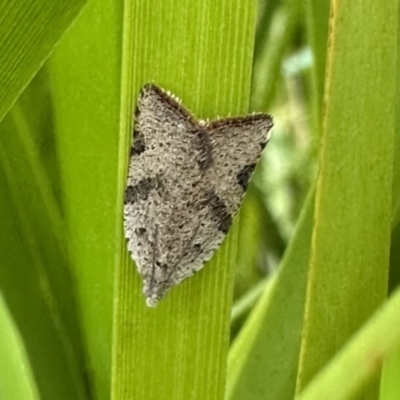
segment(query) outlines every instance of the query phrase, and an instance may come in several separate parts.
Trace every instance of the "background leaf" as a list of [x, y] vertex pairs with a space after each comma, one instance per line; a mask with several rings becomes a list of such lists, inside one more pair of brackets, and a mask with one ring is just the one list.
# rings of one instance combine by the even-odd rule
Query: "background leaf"
[[2, 372], [0, 376], [0, 397], [3, 399], [19, 398], [29, 400], [36, 400], [40, 399], [39, 394], [33, 376], [24, 346], [23, 341], [2, 297], [0, 297], [0, 369]]
[[[332, 15], [325, 100], [324, 133], [321, 149], [312, 250], [298, 385], [300, 391], [347, 339], [370, 315], [385, 298], [387, 288], [389, 244], [391, 221], [393, 142], [395, 125], [394, 105], [396, 82], [396, 37], [391, 34], [396, 28], [397, 14], [392, 12], [397, 6], [397, 2], [393, 0], [391, 7], [381, 7], [376, 4], [368, 7], [361, 1], [347, 2], [332, 2]], [[376, 398], [378, 385], [369, 387], [369, 398]], [[377, 33], [372, 36], [364, 36], [365, 31]]]
[[[360, 395], [361, 390], [379, 376], [384, 358], [397, 350], [400, 344], [400, 290], [397, 290], [393, 295], [351, 339], [324, 369], [319, 373], [296, 399], [301, 400], [315, 400], [323, 398], [329, 400], [340, 400], [358, 398], [377, 398], [374, 390], [366, 391]], [[390, 399], [390, 393], [383, 391], [381, 399]]]
[[313, 190], [309, 196], [292, 241], [286, 253], [279, 271], [271, 284], [272, 288], [268, 286], [232, 346], [229, 355], [228, 364], [227, 399], [262, 399], [267, 397], [275, 399], [289, 399], [294, 397], [297, 372], [297, 364], [300, 348], [300, 337], [302, 326], [310, 248], [311, 242], [314, 195]]
[[111, 384], [112, 315], [115, 260], [119, 248], [116, 243], [115, 233], [119, 228], [121, 208], [117, 201], [118, 193], [118, 140], [120, 97], [122, 29], [123, 3], [109, 0], [99, 0], [90, 3], [74, 26], [63, 39], [48, 64], [49, 81], [54, 109], [54, 134], [58, 157], [57, 161], [63, 208], [66, 224], [66, 238], [70, 252], [71, 270], [79, 313], [78, 323], [81, 328], [85, 349], [86, 366], [92, 398], [105, 399], [110, 398]]
[[[0, 209], [2, 225], [0, 232], [0, 256], [3, 264], [0, 270], [1, 291], [25, 344], [40, 395], [44, 399], [83, 399], [87, 397], [87, 392], [80, 326], [77, 322], [77, 312], [71, 275], [68, 249], [63, 232], [63, 223], [60, 203], [56, 201], [57, 186], [51, 187], [50, 172], [53, 160], [45, 154], [52, 154], [54, 142], [45, 136], [47, 126], [51, 126], [51, 113], [41, 113], [46, 107], [47, 92], [42, 75], [34, 80], [0, 125], [0, 180], [2, 189], [0, 193]], [[47, 160], [47, 164], [42, 162], [42, 157]]]
[[25, 1], [13, 0], [0, 0], [0, 52], [1, 56], [0, 71], [0, 122], [7, 112], [48, 56], [65, 31], [70, 25], [87, 0], [71, 0], [60, 2], [49, 0], [36, 1], [32, 0]]

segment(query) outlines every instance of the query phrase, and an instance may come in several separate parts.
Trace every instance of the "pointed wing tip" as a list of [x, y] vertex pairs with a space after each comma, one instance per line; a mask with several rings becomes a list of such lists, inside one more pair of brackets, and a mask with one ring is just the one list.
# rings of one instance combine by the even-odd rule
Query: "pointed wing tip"
[[181, 99], [169, 91], [165, 90], [161, 87], [157, 85], [153, 82], [148, 82], [141, 87], [139, 98], [143, 98], [149, 96], [155, 95], [156, 96], [163, 101], [169, 103], [176, 108], [183, 108], [181, 104]]
[[152, 93], [150, 92], [156, 93], [160, 93], [160, 92], [164, 93], [164, 91], [157, 85], [153, 82], [148, 82], [143, 85], [140, 91], [141, 96], [142, 95], [146, 93]]
[[261, 113], [254, 113], [249, 116], [253, 118], [254, 119], [264, 120], [267, 121], [269, 123], [269, 127], [272, 128], [274, 124], [273, 116], [270, 115], [270, 114], [259, 112]]

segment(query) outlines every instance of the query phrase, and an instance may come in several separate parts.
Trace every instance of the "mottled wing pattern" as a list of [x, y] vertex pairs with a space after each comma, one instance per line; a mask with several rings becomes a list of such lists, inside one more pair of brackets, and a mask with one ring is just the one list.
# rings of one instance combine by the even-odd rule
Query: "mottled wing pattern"
[[255, 114], [244, 117], [230, 118], [213, 121], [206, 126], [210, 136], [213, 152], [213, 164], [207, 172], [206, 179], [216, 183], [215, 188], [215, 192], [225, 205], [229, 214], [234, 215], [237, 211], [247, 188], [248, 183], [264, 149], [269, 139], [270, 131], [273, 125], [272, 118], [266, 114]]
[[196, 210], [200, 209], [203, 219], [195, 237], [201, 251], [192, 253], [193, 259], [192, 263], [187, 265], [187, 276], [200, 269], [212, 256], [214, 252], [222, 243], [230, 227], [244, 195], [248, 182], [266, 144], [269, 138], [269, 132], [272, 126], [272, 118], [265, 114], [257, 114], [246, 117], [216, 120], [207, 124], [203, 123], [198, 126], [203, 136], [203, 149], [200, 153], [204, 155], [207, 154], [206, 163], [201, 164], [201, 179], [197, 194], [200, 206]]
[[144, 292], [149, 306], [154, 306], [167, 290], [200, 269], [224, 239], [239, 206], [251, 174], [267, 141], [268, 132], [272, 126], [271, 117], [262, 114], [241, 118], [231, 118], [207, 123], [197, 121], [177, 100], [154, 85], [146, 85], [142, 91], [138, 103], [134, 136], [131, 152], [127, 185], [125, 194], [124, 223], [129, 249], [144, 280]]
[[125, 231], [128, 242], [128, 247], [144, 280], [144, 292], [150, 305], [156, 302], [166, 290], [181, 280], [179, 268], [186, 263], [192, 252], [191, 246], [197, 245], [193, 241], [201, 215], [193, 216], [193, 208], [196, 195], [196, 183], [201, 179], [199, 155], [196, 142], [197, 123], [185, 109], [181, 107], [178, 101], [154, 85], [147, 85], [143, 88], [138, 102], [134, 138], [131, 151], [127, 185], [125, 195], [124, 218]]

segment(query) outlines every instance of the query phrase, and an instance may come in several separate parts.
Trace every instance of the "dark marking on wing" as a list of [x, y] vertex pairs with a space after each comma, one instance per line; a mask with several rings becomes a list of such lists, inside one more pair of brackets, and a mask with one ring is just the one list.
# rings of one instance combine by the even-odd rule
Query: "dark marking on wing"
[[232, 222], [232, 218], [227, 209], [225, 204], [217, 194], [211, 191], [207, 193], [207, 194], [202, 203], [202, 204], [210, 209], [211, 214], [211, 218], [217, 225], [219, 230], [226, 234], [227, 233]]
[[237, 175], [237, 179], [240, 186], [245, 190], [247, 189], [248, 183], [254, 170], [256, 166], [256, 164], [255, 163], [244, 166], [242, 169]]
[[262, 142], [260, 143], [261, 151], [264, 150], [264, 149], [266, 146], [268, 142], [268, 140], [264, 142]]
[[202, 245], [200, 243], [196, 243], [193, 245], [193, 249], [197, 252], [199, 253], [202, 252], [203, 248], [202, 250]]
[[134, 155], [139, 155], [145, 151], [146, 149], [146, 147], [143, 134], [141, 132], [135, 131], [134, 130], [133, 140], [133, 144], [131, 148], [131, 156]]
[[154, 264], [157, 267], [161, 269], [167, 270], [168, 269], [168, 265], [166, 263], [162, 263], [160, 260], [156, 260]]
[[208, 131], [201, 128], [193, 132], [195, 136], [194, 139], [194, 144], [199, 153], [197, 161], [201, 170], [204, 171], [208, 169], [212, 164], [213, 160], [212, 155], [212, 146]]
[[152, 190], [156, 189], [160, 186], [160, 182], [158, 177], [153, 178], [146, 178], [140, 181], [135, 185], [131, 185], [127, 186], [125, 193], [125, 204], [129, 203], [133, 204], [139, 200], [147, 200], [149, 194]]
[[147, 232], [146, 228], [142, 227], [137, 228], [135, 230], [135, 234], [138, 236], [142, 236], [146, 234]]

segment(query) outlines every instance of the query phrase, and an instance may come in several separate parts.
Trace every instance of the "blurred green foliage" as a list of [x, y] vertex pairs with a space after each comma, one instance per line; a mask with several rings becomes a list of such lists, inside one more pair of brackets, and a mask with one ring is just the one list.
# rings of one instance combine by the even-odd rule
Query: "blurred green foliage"
[[313, 121], [313, 96], [314, 90], [312, 77], [314, 60], [313, 51], [308, 39], [308, 27], [303, 3], [292, 0], [260, 1], [253, 65], [253, 78], [250, 111], [261, 111], [271, 113], [275, 122], [272, 137], [252, 180], [241, 211], [241, 225], [237, 271], [235, 283], [235, 299], [239, 299], [248, 291], [252, 292], [251, 288], [271, 272], [276, 270], [279, 264], [290, 239], [307, 193], [316, 174], [318, 130]]

